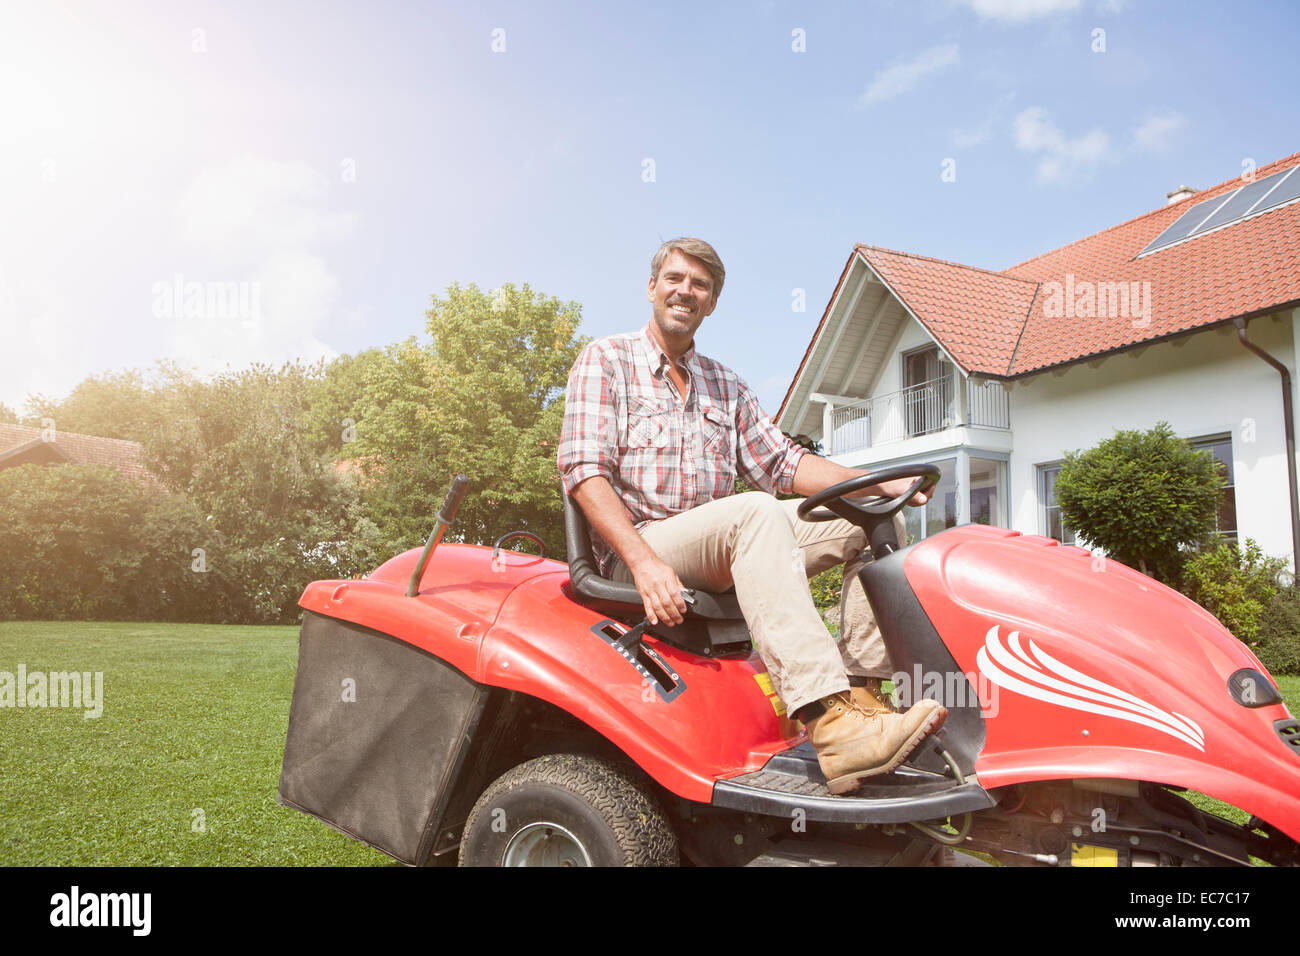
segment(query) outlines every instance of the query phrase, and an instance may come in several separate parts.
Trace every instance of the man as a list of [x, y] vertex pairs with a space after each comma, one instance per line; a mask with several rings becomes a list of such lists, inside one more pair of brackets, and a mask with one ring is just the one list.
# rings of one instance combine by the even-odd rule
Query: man
[[[851, 659], [844, 660], [811, 601], [806, 577], [856, 557], [866, 545], [863, 531], [846, 521], [813, 524], [796, 519], [797, 500], [777, 501], [775, 493], [809, 494], [863, 473], [815, 456], [787, 439], [763, 413], [750, 389], [732, 371], [694, 351], [694, 332], [715, 309], [726, 273], [715, 250], [701, 239], [683, 238], [664, 243], [653, 258], [647, 296], [652, 305], [651, 323], [639, 333], [611, 336], [591, 343], [578, 358], [569, 379], [558, 462], [566, 491], [583, 510], [596, 535], [592, 545], [604, 575], [636, 584], [651, 624], [680, 624], [686, 610], [684, 586], [722, 592], [733, 586], [758, 650], [788, 711], [804, 722], [833, 793], [855, 790], [867, 776], [892, 771], [947, 715], [936, 701], [924, 700], [897, 715], [866, 686], [850, 688], [846, 664], [862, 679], [885, 663], [881, 648], [864, 649], [862, 632], [875, 622], [861, 615], [845, 622]], [[911, 485], [905, 480], [866, 489], [859, 494], [897, 496]], [[734, 495], [736, 474], [764, 491]]]

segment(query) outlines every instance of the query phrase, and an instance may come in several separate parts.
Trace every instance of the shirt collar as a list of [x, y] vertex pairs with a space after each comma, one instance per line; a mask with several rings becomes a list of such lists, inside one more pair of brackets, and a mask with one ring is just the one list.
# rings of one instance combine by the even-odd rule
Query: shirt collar
[[[641, 340], [652, 368], [656, 374], [662, 373], [671, 361], [665, 351], [661, 348], [650, 330], [650, 325], [648, 322], [641, 332]], [[696, 355], [693, 339], [691, 345], [678, 361], [679, 366], [694, 371], [696, 367], [695, 359]]]

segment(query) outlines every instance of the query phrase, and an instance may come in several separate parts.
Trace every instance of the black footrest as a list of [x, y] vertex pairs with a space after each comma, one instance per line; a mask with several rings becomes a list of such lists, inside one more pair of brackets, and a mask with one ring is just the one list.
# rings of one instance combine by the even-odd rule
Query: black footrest
[[870, 778], [859, 790], [845, 796], [831, 795], [810, 743], [773, 756], [761, 770], [715, 783], [712, 803], [716, 806], [769, 815], [790, 816], [801, 809], [806, 819], [829, 822], [892, 823], [943, 819], [952, 815], [994, 807], [995, 801], [973, 778], [961, 785], [951, 778], [902, 766], [893, 772]]

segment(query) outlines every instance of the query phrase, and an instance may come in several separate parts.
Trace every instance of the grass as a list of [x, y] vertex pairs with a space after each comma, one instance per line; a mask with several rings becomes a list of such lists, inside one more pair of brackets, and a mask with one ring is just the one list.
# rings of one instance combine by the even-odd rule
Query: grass
[[137, 623], [0, 622], [0, 671], [78, 671], [103, 672], [103, 714], [87, 719], [81, 709], [4, 707], [0, 714], [0, 865], [127, 865], [389, 865], [395, 861], [275, 801], [297, 658], [297, 628]]
[[[86, 718], [80, 709], [0, 707], [0, 864], [55, 866], [393, 865], [392, 860], [275, 801], [297, 657], [297, 628], [143, 623], [0, 622], [0, 671], [16, 672], [21, 662], [29, 672], [86, 671], [103, 673], [103, 714]], [[1247, 815], [1206, 795], [1187, 794], [1201, 808], [1242, 823]], [[1278, 682], [1292, 713], [1300, 713], [1300, 677], [1282, 677]]]

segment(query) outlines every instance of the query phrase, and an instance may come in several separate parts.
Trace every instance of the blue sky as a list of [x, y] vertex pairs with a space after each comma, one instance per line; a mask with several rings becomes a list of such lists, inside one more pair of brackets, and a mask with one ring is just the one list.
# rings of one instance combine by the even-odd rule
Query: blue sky
[[[698, 335], [699, 349], [734, 366], [774, 414], [855, 241], [999, 269], [1152, 209], [1178, 184], [1203, 188], [1300, 150], [1299, 7], [1291, 3], [1160, 3], [1137, 0], [926, 0], [880, 3], [315, 3], [9, 3], [0, 15], [0, 398], [19, 411], [30, 392], [61, 396], [86, 375], [173, 359], [200, 370], [348, 353], [422, 333], [429, 297], [457, 281], [489, 289], [510, 281], [583, 305], [584, 332], [594, 336], [640, 328], [650, 315], [644, 294], [649, 258], [661, 239], [696, 234], [715, 244], [729, 271], [721, 301]], [[180, 283], [243, 283], [257, 313], [195, 314], [159, 298]]]

